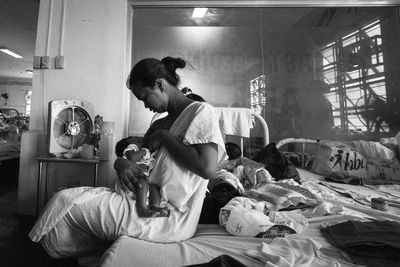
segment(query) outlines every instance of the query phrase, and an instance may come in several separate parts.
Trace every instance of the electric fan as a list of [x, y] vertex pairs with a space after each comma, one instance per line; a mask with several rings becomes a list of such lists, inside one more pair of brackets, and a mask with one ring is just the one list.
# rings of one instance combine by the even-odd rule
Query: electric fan
[[92, 116], [93, 118], [93, 105], [90, 103], [85, 101], [73, 99], [61, 99], [57, 100], [49, 101], [49, 116], [48, 133], [48, 150], [50, 154], [60, 154], [77, 148], [85, 142], [89, 140], [93, 127]]
[[388, 129], [388, 127], [398, 125], [399, 121], [398, 117], [399, 113], [398, 109], [395, 106], [388, 104], [386, 98], [375, 94], [367, 94], [360, 97], [356, 102], [355, 107], [355, 111], [360, 121], [367, 127], [367, 131], [376, 132], [386, 132], [385, 128]]

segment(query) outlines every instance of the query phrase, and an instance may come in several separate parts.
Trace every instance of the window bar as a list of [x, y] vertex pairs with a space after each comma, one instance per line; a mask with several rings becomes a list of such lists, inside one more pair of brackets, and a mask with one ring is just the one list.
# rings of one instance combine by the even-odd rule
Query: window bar
[[347, 131], [348, 129], [347, 111], [347, 107], [345, 99], [345, 88], [343, 75], [342, 66], [342, 61], [343, 61], [341, 52], [342, 42], [341, 38], [338, 38], [337, 43], [338, 44], [335, 48], [336, 58], [340, 59], [339, 60], [336, 65], [338, 74], [337, 77], [337, 82], [339, 98], [340, 115], [341, 123], [341, 127], [342, 131]]

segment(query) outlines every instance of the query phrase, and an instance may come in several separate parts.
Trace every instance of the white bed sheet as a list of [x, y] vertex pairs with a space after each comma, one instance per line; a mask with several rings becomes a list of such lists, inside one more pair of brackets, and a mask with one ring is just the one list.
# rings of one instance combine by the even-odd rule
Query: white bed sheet
[[[262, 263], [245, 255], [244, 251], [257, 249], [262, 242], [269, 243], [272, 239], [266, 239], [234, 236], [230, 234], [220, 225], [199, 225], [195, 235], [192, 239], [178, 243], [164, 244], [154, 243], [123, 236], [116, 240], [100, 259], [100, 266], [105, 267], [120, 266], [118, 267], [139, 266], [143, 267], [150, 266], [183, 266], [208, 262], [221, 255], [226, 253], [247, 266], [266, 266]], [[319, 195], [323, 200], [335, 205], [343, 205], [343, 212], [334, 215], [310, 218], [308, 227], [301, 233], [291, 236], [302, 239], [311, 239], [322, 245], [321, 252], [324, 256], [331, 257], [342, 266], [354, 266], [346, 255], [337, 248], [330, 245], [320, 231], [321, 225], [333, 224], [344, 222], [351, 219], [364, 220], [375, 218], [400, 221], [400, 209], [390, 210], [386, 212], [370, 208], [369, 206], [361, 203], [348, 195], [339, 192], [321, 183], [324, 177], [302, 169], [298, 169], [304, 187]], [[400, 191], [394, 190], [392, 186], [375, 187], [361, 186], [359, 191], [364, 195], [377, 197], [392, 194], [396, 197], [397, 191], [400, 195]], [[354, 186], [341, 184], [341, 188], [356, 191]]]
[[243, 263], [247, 266], [263, 266], [263, 264], [245, 255], [244, 251], [250, 249], [256, 249], [262, 240], [266, 241], [266, 239], [232, 236], [219, 225], [199, 225], [195, 235], [192, 239], [181, 242], [168, 244], [154, 243], [136, 239], [125, 236], [120, 237], [105, 253], [102, 258], [100, 266], [105, 267], [118, 266], [122, 267], [133, 266], [149, 267], [160, 266], [183, 266], [193, 264], [205, 263], [223, 254], [228, 254], [237, 260]]
[[[220, 255], [227, 254], [247, 266], [265, 266], [265, 264], [259, 261], [249, 257], [244, 254], [245, 251], [258, 249], [262, 242], [269, 243], [272, 239], [233, 236], [228, 233], [221, 225], [199, 225], [196, 234], [192, 239], [185, 241], [176, 243], [168, 244], [153, 243], [124, 236], [119, 238], [103, 255], [100, 266], [105, 267], [117, 266], [121, 267], [136, 266], [147, 267], [162, 266], [167, 267], [172, 266], [176, 267], [209, 262]], [[295, 238], [306, 239], [310, 238], [322, 245], [321, 253], [326, 256], [331, 257], [341, 264], [339, 266], [353, 266], [338, 249], [328, 244], [319, 230], [320, 224], [323, 223], [319, 221], [311, 224], [303, 233], [294, 235]], [[349, 219], [346, 215], [339, 218], [335, 216], [334, 221], [345, 221]], [[331, 218], [328, 216], [323, 219], [323, 222], [329, 222]]]
[[303, 183], [302, 186], [319, 196], [325, 201], [327, 201], [335, 205], [341, 205], [345, 207], [344, 213], [349, 215], [358, 216], [363, 218], [368, 217], [400, 221], [400, 205], [395, 203], [391, 203], [387, 211], [382, 211], [371, 208], [371, 198], [382, 198], [390, 201], [397, 202], [400, 198], [400, 185], [353, 185], [342, 183], [329, 182], [325, 181], [323, 176], [311, 172], [303, 169], [298, 169], [299, 174]]

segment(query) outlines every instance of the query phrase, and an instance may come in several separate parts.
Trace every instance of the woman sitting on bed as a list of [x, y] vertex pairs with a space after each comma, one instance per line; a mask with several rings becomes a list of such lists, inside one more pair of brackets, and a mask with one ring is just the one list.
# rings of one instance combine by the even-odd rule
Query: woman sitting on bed
[[[66, 189], [57, 193], [50, 201], [28, 236], [34, 241], [40, 242], [48, 254], [54, 258], [73, 257], [101, 248], [123, 235], [156, 242], [174, 242], [191, 238], [196, 230], [209, 178], [214, 176], [219, 162], [224, 156], [224, 145], [218, 122], [218, 118], [212, 106], [203, 102], [196, 102], [186, 97], [178, 88], [180, 81], [175, 69], [185, 67], [185, 61], [179, 58], [166, 57], [161, 60], [149, 58], [140, 61], [133, 67], [128, 80], [128, 86], [136, 97], [145, 103], [145, 107], [155, 112], [168, 112], [167, 116], [154, 122], [148, 130], [144, 138], [144, 146], [153, 151], [159, 149], [155, 164], [149, 179], [159, 186], [164, 205], [170, 210], [170, 217], [140, 218], [135, 208], [135, 200], [104, 187], [83, 187]], [[123, 158], [118, 158], [114, 165], [120, 179], [131, 190], [140, 185], [139, 178], [145, 176], [139, 166]]]

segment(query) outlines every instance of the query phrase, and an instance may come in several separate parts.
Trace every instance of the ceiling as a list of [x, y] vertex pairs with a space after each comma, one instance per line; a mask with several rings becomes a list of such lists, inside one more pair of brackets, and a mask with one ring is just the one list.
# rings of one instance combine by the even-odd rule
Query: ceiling
[[[0, 52], [0, 85], [32, 80], [32, 75], [26, 72], [26, 70], [32, 70], [33, 66], [38, 18], [40, 0], [0, 0], [0, 46], [6, 47], [11, 50], [23, 56], [22, 60]], [[193, 8], [150, 8], [148, 9], [141, 9], [140, 12], [135, 12], [134, 18], [140, 20], [145, 20], [153, 25], [162, 26], [223, 26], [232, 27], [249, 26], [258, 27], [260, 20], [260, 8], [210, 8], [205, 19], [193, 19], [191, 16]], [[289, 24], [303, 16], [311, 10], [306, 9], [301, 10], [296, 8], [296, 12], [285, 12], [290, 15], [284, 21], [285, 24]], [[263, 17], [268, 18], [268, 26], [271, 22], [281, 18], [279, 12], [277, 13], [272, 9], [267, 9], [263, 11]], [[280, 19], [280, 27], [284, 23]]]
[[[192, 8], [139, 8], [134, 11], [134, 19], [146, 21], [152, 25], [157, 26], [215, 26], [238, 27], [244, 26], [259, 27], [261, 20], [264, 27], [264, 32], [274, 34], [278, 31], [284, 33], [284, 28], [289, 27], [296, 31], [300, 31], [309, 34], [316, 33], [321, 36], [321, 28], [325, 33], [342, 30], [350, 25], [348, 19], [352, 19], [353, 23], [356, 17], [358, 22], [369, 19], [387, 9], [384, 8], [355, 8], [338, 8], [265, 8], [261, 9], [257, 8], [211, 8], [204, 19], [191, 19]], [[32, 70], [35, 47], [39, 7], [39, 0], [0, 0], [0, 46], [4, 46], [13, 51], [23, 56], [23, 59], [18, 59], [0, 52], [0, 84], [32, 80], [32, 75], [27, 73], [26, 70]]]
[[22, 59], [15, 58], [1, 52], [0, 53], [0, 84], [14, 82], [29, 81], [32, 79], [32, 75], [27, 73], [26, 70], [32, 70], [33, 66], [33, 59], [35, 48], [37, 25], [39, 9], [39, 0], [0, 0], [0, 46], [6, 47], [10, 50], [23, 56]]

